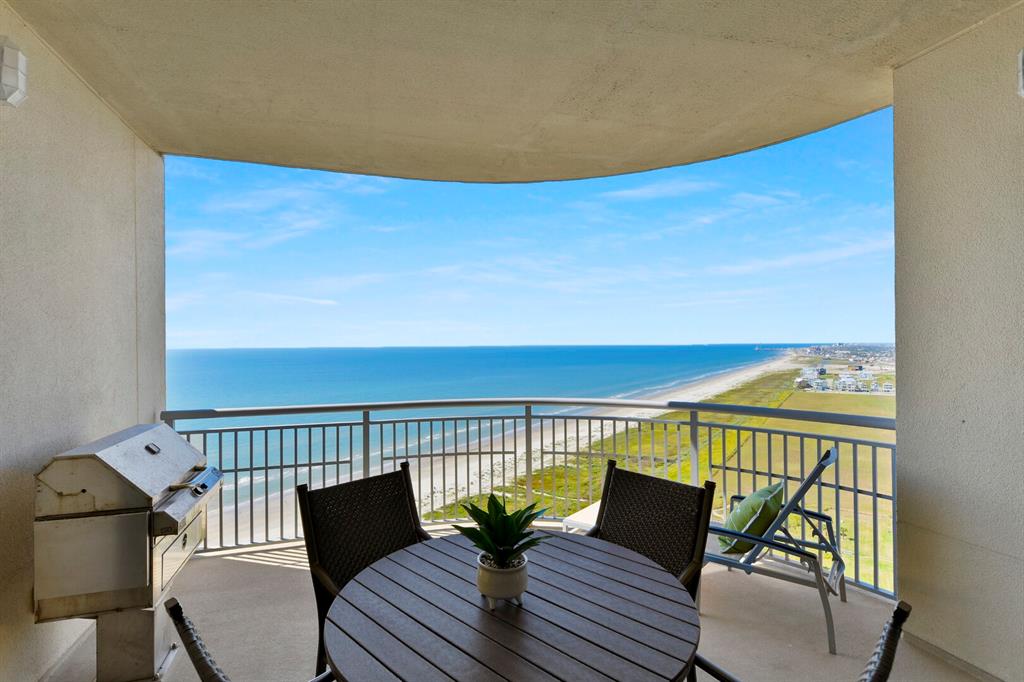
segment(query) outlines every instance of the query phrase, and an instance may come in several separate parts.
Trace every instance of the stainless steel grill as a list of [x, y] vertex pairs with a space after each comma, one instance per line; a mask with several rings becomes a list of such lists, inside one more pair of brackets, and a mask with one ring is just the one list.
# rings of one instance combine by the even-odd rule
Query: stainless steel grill
[[221, 484], [222, 473], [206, 464], [206, 457], [165, 424], [140, 424], [55, 456], [36, 476], [35, 541], [35, 612], [37, 622], [90, 616], [97, 620], [97, 681], [115, 682], [158, 678], [170, 663], [174, 648], [164, 609], [159, 607], [176, 575], [203, 541], [206, 533], [206, 503]]

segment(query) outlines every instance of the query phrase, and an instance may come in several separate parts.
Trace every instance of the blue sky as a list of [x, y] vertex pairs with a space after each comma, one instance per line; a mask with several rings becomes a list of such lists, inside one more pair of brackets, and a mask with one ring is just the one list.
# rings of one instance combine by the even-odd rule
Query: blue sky
[[481, 185], [388, 179], [177, 157], [166, 158], [167, 340], [169, 348], [569, 344], [671, 344], [753, 342], [888, 341], [894, 338], [893, 251], [892, 115], [887, 109], [809, 136], [733, 157], [687, 166], [601, 179], [514, 185]]

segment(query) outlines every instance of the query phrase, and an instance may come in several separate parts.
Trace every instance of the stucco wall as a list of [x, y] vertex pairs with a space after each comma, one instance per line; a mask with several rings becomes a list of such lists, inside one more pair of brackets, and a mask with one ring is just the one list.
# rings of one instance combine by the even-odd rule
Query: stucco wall
[[89, 620], [34, 625], [32, 607], [34, 474], [50, 456], [67, 448], [140, 421], [154, 421], [164, 399], [163, 158], [151, 151], [0, 0], [0, 31], [25, 51], [29, 61], [28, 99], [18, 108], [0, 106], [0, 679], [35, 680], [47, 671], [85, 630]]
[[897, 397], [898, 441], [898, 582], [900, 595], [915, 607], [906, 631], [992, 674], [1008, 680], [1024, 680], [1024, 526], [1020, 493], [1024, 477], [1024, 100], [1018, 92], [1018, 54], [1024, 46], [1024, 6], [1019, 5], [896, 70], [894, 78], [896, 205], [896, 342], [900, 387]]

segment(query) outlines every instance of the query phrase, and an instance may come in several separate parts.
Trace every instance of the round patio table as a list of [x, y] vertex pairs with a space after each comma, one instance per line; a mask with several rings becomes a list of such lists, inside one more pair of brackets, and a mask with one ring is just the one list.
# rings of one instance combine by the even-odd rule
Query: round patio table
[[529, 585], [521, 606], [501, 601], [492, 613], [475, 585], [477, 551], [462, 535], [451, 535], [410, 546], [372, 564], [350, 581], [334, 601], [324, 626], [325, 647], [330, 665], [338, 680], [586, 680], [660, 680], [684, 678], [695, 655], [700, 632], [698, 612], [689, 594], [671, 574], [638, 553], [598, 539], [552, 531], [537, 531], [548, 538], [528, 552]]

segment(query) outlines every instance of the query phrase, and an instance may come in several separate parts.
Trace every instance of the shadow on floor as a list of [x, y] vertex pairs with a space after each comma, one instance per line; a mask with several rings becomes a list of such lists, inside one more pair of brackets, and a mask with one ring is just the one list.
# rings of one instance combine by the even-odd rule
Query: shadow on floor
[[[702, 623], [701, 652], [745, 681], [856, 681], [892, 608], [891, 603], [857, 589], [849, 589], [849, 603], [834, 602], [839, 654], [828, 655], [821, 609], [816, 591], [762, 576], [750, 576], [709, 565], [703, 579], [701, 614]], [[180, 574], [172, 591], [195, 622], [218, 663], [232, 679], [250, 682], [304, 680], [313, 677], [317, 631], [312, 586], [301, 541], [255, 549], [231, 550], [195, 557]], [[904, 641], [900, 648], [892, 679], [919, 682], [968, 681], [974, 679]], [[197, 679], [187, 658], [181, 655], [166, 678], [170, 682], [191, 682]], [[437, 534], [454, 532], [448, 527], [429, 529]]]

